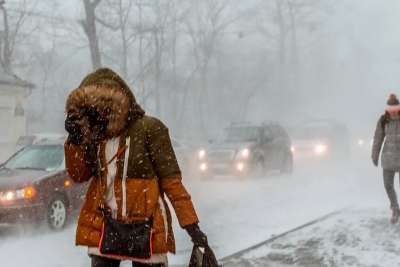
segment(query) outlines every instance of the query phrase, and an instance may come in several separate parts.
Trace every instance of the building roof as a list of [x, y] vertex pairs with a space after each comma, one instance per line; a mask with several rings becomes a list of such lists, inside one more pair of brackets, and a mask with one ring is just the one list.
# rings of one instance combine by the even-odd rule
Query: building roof
[[0, 66], [0, 85], [10, 85], [19, 87], [32, 89], [35, 87], [34, 84], [33, 84], [18, 77], [17, 75], [8, 73]]
[[36, 86], [34, 84], [20, 78], [16, 75], [12, 73], [10, 73], [4, 70], [4, 69], [0, 64], [0, 95], [23, 95], [27, 96], [31, 94], [31, 90]]

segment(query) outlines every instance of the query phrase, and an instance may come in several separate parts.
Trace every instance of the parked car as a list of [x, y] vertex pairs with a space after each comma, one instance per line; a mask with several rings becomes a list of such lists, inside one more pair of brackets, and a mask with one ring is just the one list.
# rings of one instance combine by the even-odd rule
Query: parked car
[[10, 224], [24, 222], [32, 222], [36, 223], [45, 221], [51, 229], [58, 230], [64, 228], [68, 220], [69, 216], [79, 209], [85, 194], [87, 187], [87, 183], [74, 183], [69, 177], [65, 170], [65, 165], [63, 140], [41, 142], [27, 146], [13, 155], [4, 163], [0, 167], [0, 223], [6, 223]]
[[27, 146], [40, 142], [51, 140], [61, 140], [66, 138], [67, 137], [63, 134], [55, 133], [36, 133], [36, 134], [20, 136], [17, 141], [16, 146], [16, 151], [17, 151]]
[[293, 169], [293, 159], [291, 151], [291, 142], [289, 137], [284, 128], [276, 123], [253, 124], [245, 123], [232, 124], [225, 129], [225, 134], [222, 142], [211, 143], [208, 147], [198, 151], [198, 167], [201, 174], [208, 176], [212, 176], [216, 174], [251, 175], [263, 175], [272, 170], [278, 170], [283, 173], [291, 173]]
[[345, 124], [330, 120], [314, 120], [310, 121], [304, 122], [293, 128], [291, 136], [293, 144], [291, 149], [296, 159], [312, 158], [315, 159], [343, 159], [349, 156], [350, 150], [350, 135], [348, 129]]

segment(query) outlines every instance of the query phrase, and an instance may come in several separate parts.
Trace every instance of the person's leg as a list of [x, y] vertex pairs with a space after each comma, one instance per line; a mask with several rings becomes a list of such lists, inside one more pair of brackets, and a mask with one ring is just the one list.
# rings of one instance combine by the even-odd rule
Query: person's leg
[[390, 202], [390, 206], [392, 210], [392, 214], [391, 223], [394, 224], [398, 222], [400, 215], [399, 206], [398, 204], [396, 192], [394, 186], [394, 181], [395, 171], [388, 170], [384, 170], [383, 173], [385, 190], [386, 190]]
[[398, 209], [399, 207], [398, 205], [396, 193], [394, 187], [394, 181], [395, 171], [387, 170], [383, 170], [384, 186], [390, 202], [390, 207], [393, 209]]
[[132, 262], [132, 267], [168, 267], [165, 264], [161, 263], [153, 264], [149, 264], [136, 262]]
[[118, 260], [111, 259], [103, 257], [93, 255], [91, 258], [92, 263], [91, 267], [119, 267], [120, 265], [120, 261]]

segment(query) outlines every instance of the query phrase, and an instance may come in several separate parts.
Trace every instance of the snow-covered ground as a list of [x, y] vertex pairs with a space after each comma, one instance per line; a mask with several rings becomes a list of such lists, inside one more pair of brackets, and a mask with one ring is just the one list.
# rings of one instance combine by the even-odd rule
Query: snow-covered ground
[[[201, 228], [207, 233], [210, 242], [218, 257], [223, 257], [335, 210], [348, 206], [367, 209], [366, 213], [346, 213], [343, 218], [350, 218], [342, 224], [350, 224], [354, 229], [359, 229], [361, 234], [365, 235], [362, 227], [357, 225], [358, 215], [366, 217], [370, 214], [371, 220], [375, 219], [385, 224], [388, 210], [386, 198], [378, 169], [357, 164], [350, 164], [346, 167], [342, 166], [330, 166], [318, 168], [312, 163], [308, 166], [299, 166], [293, 176], [272, 176], [254, 179], [241, 179], [230, 177], [220, 177], [213, 180], [200, 181], [194, 177], [186, 177], [186, 185], [191, 193], [201, 221]], [[28, 266], [33, 267], [64, 267], [70, 266], [83, 267], [89, 266], [89, 259], [86, 254], [86, 249], [74, 246], [75, 225], [71, 224], [65, 231], [54, 233], [48, 232], [43, 229], [35, 229], [31, 231], [22, 231], [17, 228], [1, 228], [0, 233], [0, 258], [1, 266], [18, 267]], [[169, 258], [173, 266], [187, 263], [191, 248], [191, 244], [186, 233], [180, 229], [175, 220], [178, 254]], [[315, 233], [316, 239], [325, 237], [323, 227]], [[270, 254], [270, 250], [265, 250], [266, 257]], [[377, 257], [370, 257], [377, 259], [376, 266], [380, 266]], [[377, 212], [369, 212], [370, 207]], [[127, 262], [120, 266], [130, 266]], [[382, 255], [386, 253], [382, 247]], [[313, 237], [311, 230], [309, 237]], [[341, 225], [338, 220], [337, 225]], [[385, 238], [385, 234], [380, 237]]]
[[263, 246], [248, 253], [237, 259], [228, 262], [223, 266], [230, 267], [241, 266], [256, 267], [260, 266], [265, 267], [271, 266], [278, 267], [297, 266], [312, 267], [344, 267], [349, 266], [370, 267], [374, 266], [378, 267], [387, 267], [400, 266], [399, 258], [400, 244], [400, 227], [391, 225], [389, 222], [387, 212], [377, 209], [363, 209], [361, 210], [348, 210], [325, 221], [316, 224], [298, 232], [292, 233], [269, 244]]

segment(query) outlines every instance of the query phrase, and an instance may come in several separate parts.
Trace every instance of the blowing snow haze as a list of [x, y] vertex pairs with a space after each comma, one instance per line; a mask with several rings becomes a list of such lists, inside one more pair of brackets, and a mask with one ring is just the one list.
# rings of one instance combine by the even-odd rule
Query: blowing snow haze
[[[122, 9], [118, 9], [117, 1], [105, 1], [96, 8], [96, 15], [99, 19], [96, 25], [102, 63], [119, 71], [132, 83], [139, 100], [149, 113], [158, 114], [172, 123], [177, 135], [197, 135], [213, 137], [216, 127], [231, 121], [294, 120], [313, 117], [332, 118], [347, 122], [354, 122], [357, 128], [372, 122], [381, 110], [388, 92], [396, 92], [398, 80], [397, 74], [399, 37], [396, 22], [399, 6], [397, 1], [387, 1], [383, 4], [379, 1], [318, 1], [314, 0], [292, 1], [289, 7], [282, 1], [230, 1], [143, 1], [141, 6], [139, 1], [121, 1]], [[10, 28], [14, 29], [22, 12], [23, 17], [12, 56], [12, 70], [36, 85], [27, 107], [32, 129], [61, 130], [61, 124], [54, 121], [62, 121], [65, 94], [77, 86], [79, 78], [91, 68], [88, 40], [81, 23], [85, 13], [82, 1], [6, 1], [4, 7], [9, 8]], [[121, 33], [119, 15], [124, 15], [125, 33]], [[40, 117], [40, 125], [35, 126], [36, 117]], [[192, 116], [199, 116], [199, 120], [192, 120]]]
[[[65, 159], [62, 152], [65, 137], [66, 99], [88, 73], [103, 67], [111, 68], [129, 85], [138, 103], [148, 115], [157, 117], [167, 125], [183, 176], [199, 214], [201, 225], [218, 257], [222, 258], [334, 211], [356, 206], [354, 213], [347, 211], [323, 223], [310, 241], [306, 238], [309, 228], [248, 251], [226, 258], [227, 266], [318, 266], [373, 266], [373, 259], [388, 257], [388, 261], [375, 266], [389, 266], [398, 259], [385, 247], [374, 247], [375, 240], [385, 241], [386, 235], [374, 236], [374, 241], [358, 240], [356, 248], [379, 252], [377, 257], [357, 256], [348, 247], [355, 236], [336, 226], [327, 237], [321, 229], [330, 229], [342, 219], [361, 236], [374, 229], [391, 227], [387, 219], [387, 203], [380, 176], [381, 170], [373, 168], [370, 158], [371, 142], [377, 121], [384, 112], [389, 93], [400, 95], [400, 30], [399, 26], [400, 2], [396, 0], [66, 0], [0, 0], [0, 160], [7, 164], [0, 164], [0, 266], [9, 255], [19, 255], [21, 247], [29, 246], [27, 259], [7, 259], [5, 266], [23, 266], [44, 267], [58, 265], [60, 257], [72, 260], [61, 266], [89, 266], [89, 260], [81, 249], [72, 246], [77, 216], [86, 187], [74, 183], [65, 172]], [[178, 253], [170, 259], [172, 264], [187, 264], [192, 245], [185, 232], [175, 225]], [[32, 214], [44, 215], [18, 227], [8, 227], [20, 219], [32, 219]], [[45, 258], [35, 248], [42, 246], [53, 253]], [[41, 212], [24, 209], [26, 203], [42, 207]], [[341, 261], [335, 260], [337, 241], [341, 244]], [[27, 229], [26, 225], [39, 226], [40, 236]], [[62, 195], [42, 192], [59, 192], [60, 188], [71, 191]], [[312, 262], [296, 262], [296, 257], [307, 257]], [[54, 233], [47, 227], [64, 229]], [[361, 229], [355, 224], [368, 221]], [[396, 229], [390, 228], [394, 235], [399, 234]]]

